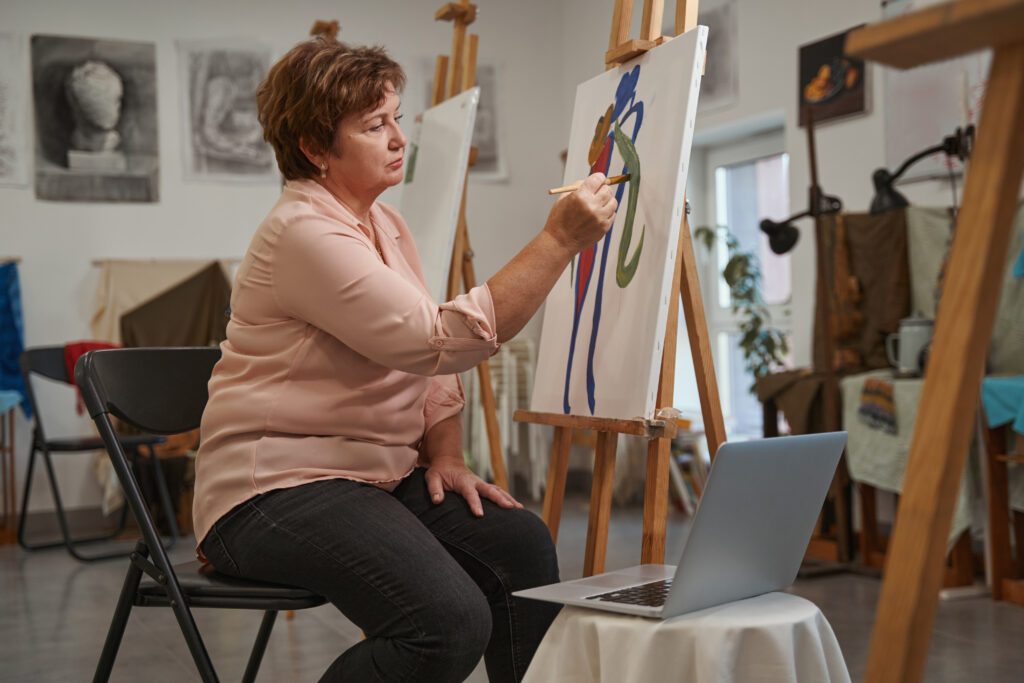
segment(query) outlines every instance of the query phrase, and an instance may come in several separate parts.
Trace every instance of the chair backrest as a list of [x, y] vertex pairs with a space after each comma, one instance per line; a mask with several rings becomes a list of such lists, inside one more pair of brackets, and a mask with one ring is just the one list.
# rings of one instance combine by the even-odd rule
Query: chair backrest
[[75, 366], [75, 377], [90, 415], [95, 420], [103, 414], [110, 414], [141, 430], [156, 434], [172, 434], [198, 428], [208, 397], [207, 386], [213, 367], [220, 358], [220, 349], [216, 347], [180, 348], [141, 348], [92, 351], [82, 356]]
[[[157, 434], [180, 433], [198, 427], [208, 399], [207, 385], [214, 366], [221, 356], [218, 347], [115, 349], [90, 351], [78, 359], [75, 368], [75, 378], [89, 412], [104, 443], [129, 505], [137, 520], [145, 543], [157, 567], [171, 576], [173, 571], [126, 453], [111, 420], [112, 415], [141, 430]], [[174, 578], [175, 592], [181, 592]]]
[[65, 363], [64, 346], [47, 346], [45, 347], [35, 347], [24, 350], [19, 359], [21, 372], [27, 383], [29, 373], [35, 373], [56, 381], [68, 383], [69, 379]]

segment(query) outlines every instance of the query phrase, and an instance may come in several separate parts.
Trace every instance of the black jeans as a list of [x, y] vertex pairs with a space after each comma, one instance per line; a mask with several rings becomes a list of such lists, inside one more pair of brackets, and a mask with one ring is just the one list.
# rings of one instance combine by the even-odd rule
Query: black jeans
[[448, 491], [441, 505], [430, 502], [422, 469], [417, 469], [392, 492], [341, 478], [268, 492], [237, 506], [217, 522], [202, 543], [202, 550], [217, 570], [227, 574], [300, 586], [323, 595], [364, 632], [367, 637], [341, 654], [322, 677], [326, 681], [421, 681], [433, 683], [465, 680], [483, 656], [491, 682], [520, 681], [544, 633], [559, 610], [557, 605], [511, 597], [512, 591], [558, 581], [557, 557], [549, 533], [539, 518], [525, 509], [504, 509], [485, 500], [483, 518], [474, 517], [460, 495]]

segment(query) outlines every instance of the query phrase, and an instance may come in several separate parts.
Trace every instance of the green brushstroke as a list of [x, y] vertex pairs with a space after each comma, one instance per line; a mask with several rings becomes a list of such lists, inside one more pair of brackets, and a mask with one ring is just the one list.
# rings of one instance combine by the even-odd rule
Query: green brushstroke
[[409, 143], [406, 164], [406, 172], [404, 180], [404, 183], [408, 183], [413, 182], [416, 165], [418, 149], [418, 145], [415, 143]]
[[628, 182], [629, 188], [626, 216], [620, 241], [616, 269], [616, 282], [620, 288], [625, 288], [632, 280], [637, 270], [640, 257], [643, 247], [646, 226], [642, 227], [641, 235], [636, 250], [627, 264], [627, 257], [632, 235], [640, 183], [640, 161], [631, 139], [622, 132], [618, 122], [614, 122], [614, 141], [623, 159], [630, 178]]

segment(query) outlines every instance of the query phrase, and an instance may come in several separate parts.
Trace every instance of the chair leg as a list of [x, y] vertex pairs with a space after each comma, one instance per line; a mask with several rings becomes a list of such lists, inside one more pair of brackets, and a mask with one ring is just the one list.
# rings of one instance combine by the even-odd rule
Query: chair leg
[[[55, 472], [49, 452], [33, 443], [27, 470], [17, 534], [19, 544], [26, 550], [34, 550], [51, 548], [63, 545], [73, 557], [80, 561], [87, 562], [127, 556], [130, 551], [122, 550], [92, 555], [82, 555], [75, 546], [85, 544], [111, 540], [123, 529], [125, 516], [122, 512], [120, 526], [114, 532], [74, 539], [71, 536], [69, 525], [57, 484]], [[25, 528], [36, 455], [42, 455], [55, 505], [58, 522], [63, 540], [32, 544], [25, 540]]]
[[277, 610], [267, 610], [264, 615], [242, 680], [242, 683], [252, 683], [255, 679], [263, 657], [269, 637], [276, 619], [277, 614]]
[[[130, 566], [126, 576], [93, 679], [93, 683], [105, 683], [109, 679], [134, 601], [142, 576], [142, 570], [133, 562]], [[145, 545], [140, 542], [135, 546], [135, 553], [146, 554]]]
[[215, 672], [210, 658], [193, 617], [176, 578], [172, 575], [167, 577], [167, 583], [166, 588], [171, 605], [196, 666], [204, 683], [218, 683], [219, 680]]

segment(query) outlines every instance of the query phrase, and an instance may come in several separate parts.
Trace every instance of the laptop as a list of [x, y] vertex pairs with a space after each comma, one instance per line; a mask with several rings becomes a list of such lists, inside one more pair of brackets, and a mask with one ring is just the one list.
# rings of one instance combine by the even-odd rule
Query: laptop
[[846, 442], [846, 431], [725, 443], [717, 453], [678, 565], [644, 565], [512, 593], [519, 597], [655, 618], [667, 618], [789, 587], [795, 579]]

